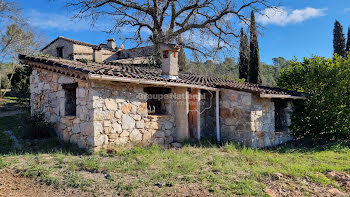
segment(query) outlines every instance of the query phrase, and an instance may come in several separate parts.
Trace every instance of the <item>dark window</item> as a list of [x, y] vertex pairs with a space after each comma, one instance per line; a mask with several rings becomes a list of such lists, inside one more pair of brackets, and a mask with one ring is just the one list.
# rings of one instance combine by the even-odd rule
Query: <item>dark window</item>
[[164, 50], [163, 53], [163, 58], [168, 58], [169, 56], [169, 50]]
[[63, 47], [58, 47], [56, 48], [57, 50], [57, 57], [63, 58]]
[[62, 87], [64, 89], [65, 93], [65, 115], [68, 116], [76, 116], [76, 93], [77, 83], [74, 83], [70, 84], [63, 84]]
[[275, 112], [275, 131], [277, 132], [281, 132], [288, 131], [287, 113], [287, 109], [288, 103], [284, 101], [276, 100], [275, 102], [274, 100]]
[[144, 92], [147, 93], [147, 102], [148, 114], [166, 114], [166, 110], [164, 100], [165, 95], [171, 93], [171, 89], [169, 88], [150, 87], [146, 87], [145, 89], [144, 87]]

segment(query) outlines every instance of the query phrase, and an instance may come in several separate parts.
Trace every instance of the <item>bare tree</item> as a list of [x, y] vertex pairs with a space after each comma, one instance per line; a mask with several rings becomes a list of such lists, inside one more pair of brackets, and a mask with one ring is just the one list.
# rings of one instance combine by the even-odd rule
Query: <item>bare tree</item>
[[[135, 40], [138, 45], [148, 42], [158, 45], [161, 42], [174, 42], [177, 38], [181, 36], [184, 47], [193, 51], [192, 55], [209, 55], [214, 56], [220, 51], [224, 50], [231, 51], [235, 44], [235, 38], [239, 36], [240, 25], [249, 23], [249, 14], [251, 10], [258, 12], [263, 9], [268, 8], [272, 8], [272, 3], [276, 3], [277, 0], [75, 0], [67, 2], [67, 6], [75, 11], [77, 18], [89, 18], [94, 26], [102, 18], [105, 22], [108, 18], [113, 24], [107, 31], [111, 33], [116, 32], [124, 32], [129, 29], [131, 37], [125, 38]], [[150, 36], [144, 36], [145, 32], [149, 32]]]
[[[6, 32], [1, 35], [0, 48], [1, 62], [9, 62], [12, 68], [10, 73], [9, 84], [6, 85], [9, 87], [16, 68], [20, 65], [18, 59], [18, 54], [33, 54], [39, 51], [39, 49], [42, 45], [41, 37], [33, 33], [29, 28], [21, 27], [17, 24], [12, 24], [7, 27]], [[6, 93], [6, 89], [4, 92], [0, 92], [0, 96], [4, 96]]]
[[[21, 10], [18, 7], [16, 3], [8, 1], [2, 0], [0, 0], [0, 27], [1, 29], [5, 29], [4, 25], [4, 21], [7, 22], [13, 22], [22, 23], [23, 21], [20, 14]], [[3, 63], [3, 60], [5, 56], [6, 56], [5, 51], [8, 45], [4, 45], [6, 46], [3, 46], [0, 52], [0, 56], [2, 56], [1, 59], [2, 57], [1, 63]], [[2, 84], [1, 86], [2, 76], [3, 73], [0, 73], [0, 98], [2, 94], [1, 91], [1, 90]]]

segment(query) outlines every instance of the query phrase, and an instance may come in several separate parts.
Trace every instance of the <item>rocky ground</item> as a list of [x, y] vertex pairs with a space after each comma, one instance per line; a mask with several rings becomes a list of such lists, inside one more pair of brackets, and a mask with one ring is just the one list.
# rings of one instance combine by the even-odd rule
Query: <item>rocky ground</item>
[[[325, 173], [326, 175], [336, 181], [347, 193], [341, 191], [334, 187], [321, 185], [310, 182], [307, 178], [300, 180], [293, 179], [280, 173], [274, 173], [271, 179], [266, 181], [267, 188], [264, 191], [266, 195], [271, 197], [280, 196], [286, 197], [289, 196], [316, 196], [333, 197], [331, 196], [343, 197], [350, 196], [350, 179], [348, 174], [333, 171]], [[99, 191], [99, 195], [91, 192], [83, 191], [77, 188], [59, 188], [51, 186], [32, 178], [26, 178], [17, 173], [13, 170], [0, 170], [0, 197], [8, 197], [13, 196], [17, 197], [26, 196], [38, 196], [36, 197], [47, 196], [57, 197], [74, 196], [121, 196], [124, 195], [114, 191], [107, 187], [103, 191]], [[191, 185], [170, 187], [168, 192], [162, 193], [162, 196], [216, 196], [206, 189], [201, 187], [200, 184], [189, 184]], [[148, 188], [135, 192], [133, 196], [152, 196], [154, 191], [162, 187], [168, 187], [166, 184], [158, 183]], [[98, 179], [97, 174], [89, 176], [94, 176]]]

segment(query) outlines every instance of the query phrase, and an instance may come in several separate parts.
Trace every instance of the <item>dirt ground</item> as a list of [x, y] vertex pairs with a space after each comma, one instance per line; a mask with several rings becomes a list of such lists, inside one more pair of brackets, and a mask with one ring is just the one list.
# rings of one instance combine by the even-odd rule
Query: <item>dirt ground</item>
[[[118, 193], [114, 193], [111, 191], [104, 191], [103, 193], [95, 194], [83, 191], [79, 189], [71, 188], [56, 188], [52, 186], [49, 186], [34, 179], [26, 178], [20, 176], [20, 175], [9, 169], [0, 170], [0, 197], [41, 197], [51, 196], [54, 197], [77, 196], [81, 197], [98, 196], [119, 196]], [[350, 196], [350, 194], [342, 192], [335, 188], [328, 186], [322, 186], [308, 181], [307, 179], [303, 180], [296, 180], [277, 174], [276, 176], [271, 178], [271, 181], [265, 184], [269, 186], [264, 190], [267, 196], [275, 197], [276, 196], [305, 196], [306, 193], [307, 196], [342, 197]], [[203, 188], [202, 189], [193, 185], [187, 185], [189, 186], [172, 188], [164, 195], [169, 196], [214, 196]], [[155, 196], [149, 190], [149, 188], [142, 191], [135, 192], [135, 196]]]
[[54, 197], [78, 196], [85, 197], [94, 196], [90, 193], [83, 192], [78, 189], [71, 188], [59, 189], [47, 185], [39, 182], [33, 179], [21, 177], [15, 173], [8, 170], [0, 170], [0, 197], [49, 197], [47, 196]]

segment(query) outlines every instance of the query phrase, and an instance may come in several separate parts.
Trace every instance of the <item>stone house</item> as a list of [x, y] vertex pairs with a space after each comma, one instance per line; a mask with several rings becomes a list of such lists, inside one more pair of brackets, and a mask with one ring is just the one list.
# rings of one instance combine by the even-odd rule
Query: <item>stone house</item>
[[[276, 145], [292, 139], [289, 128], [291, 113], [293, 109], [293, 99], [304, 99], [300, 93], [274, 88], [187, 73], [178, 72], [178, 54], [179, 46], [170, 44], [161, 44], [162, 69], [152, 68], [145, 64], [134, 64], [118, 62], [120, 54], [124, 53], [123, 57], [130, 58], [135, 57], [127, 54], [131, 51], [115, 47], [106, 48], [101, 47], [100, 51], [108, 51], [112, 52], [109, 57], [103, 52], [103, 61], [96, 61], [96, 46], [89, 44], [60, 37], [43, 49], [43, 52], [52, 56], [33, 56], [19, 55], [20, 62], [32, 67], [33, 71], [30, 77], [31, 101], [31, 113], [43, 113], [48, 121], [55, 123], [57, 135], [62, 139], [77, 144], [80, 148], [97, 149], [102, 147], [141, 143], [155, 143], [167, 145], [187, 139], [193, 140], [212, 139], [219, 141], [234, 141], [256, 148]], [[82, 57], [95, 61], [87, 62], [75, 61]], [[83, 53], [79, 50], [85, 47], [87, 53]]]

